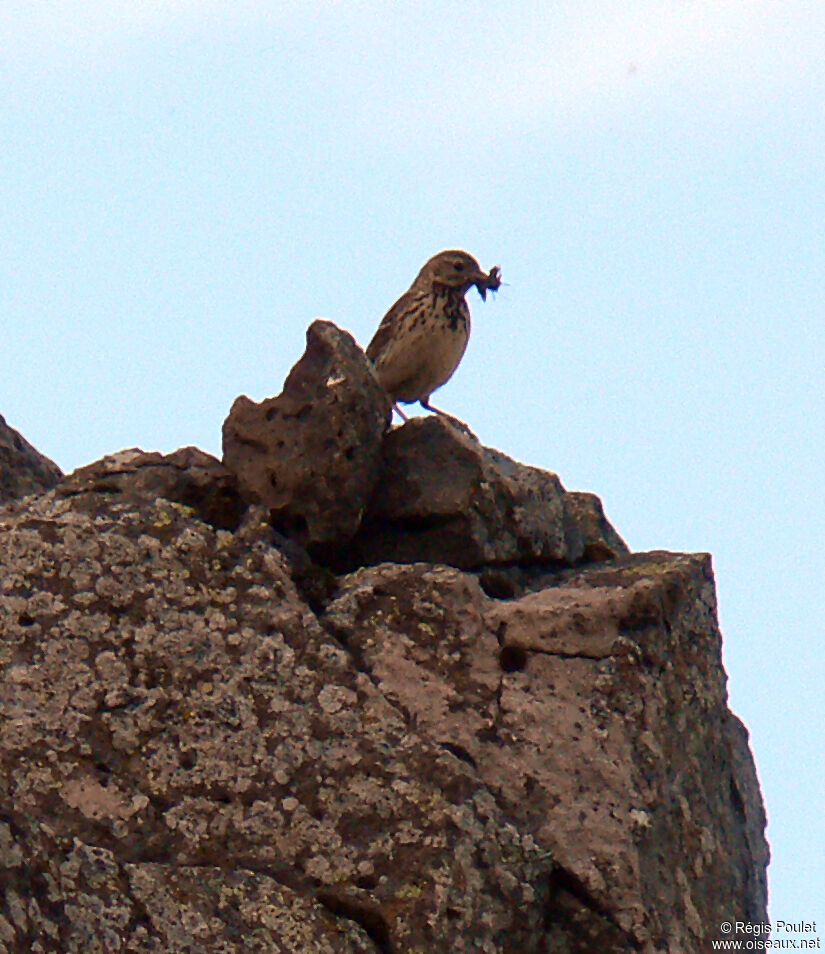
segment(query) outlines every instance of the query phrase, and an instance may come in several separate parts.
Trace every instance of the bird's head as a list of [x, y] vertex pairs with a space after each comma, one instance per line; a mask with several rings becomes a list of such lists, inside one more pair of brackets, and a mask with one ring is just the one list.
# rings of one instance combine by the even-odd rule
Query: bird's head
[[484, 272], [475, 258], [467, 252], [460, 250], [447, 250], [439, 253], [431, 258], [422, 268], [416, 281], [430, 285], [440, 285], [466, 293], [472, 285], [476, 286], [482, 298], [486, 298], [486, 292], [490, 289], [494, 290], [499, 287], [498, 269], [494, 268], [489, 274]]

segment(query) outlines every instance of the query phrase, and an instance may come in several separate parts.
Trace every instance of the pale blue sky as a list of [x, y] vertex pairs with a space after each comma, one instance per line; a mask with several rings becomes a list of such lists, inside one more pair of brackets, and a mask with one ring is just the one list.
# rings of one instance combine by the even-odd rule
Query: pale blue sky
[[0, 301], [3, 335], [0, 414], [66, 471], [128, 445], [167, 451], [192, 443], [220, 455], [220, 426], [237, 393], [260, 399], [278, 392], [312, 318], [324, 316], [350, 329], [363, 344], [426, 258], [443, 247], [466, 247], [487, 267], [500, 263], [507, 286], [485, 304], [471, 293], [475, 329], [465, 361], [435, 402], [466, 420], [486, 444], [558, 473], [568, 488], [595, 491], [631, 547], [713, 552], [733, 707], [749, 726], [770, 817], [772, 915], [787, 920], [825, 920], [824, 621], [825, 455], [825, 5], [819, 0], [660, 0], [444, 3], [158, 0], [4, 0], [0, 8]]

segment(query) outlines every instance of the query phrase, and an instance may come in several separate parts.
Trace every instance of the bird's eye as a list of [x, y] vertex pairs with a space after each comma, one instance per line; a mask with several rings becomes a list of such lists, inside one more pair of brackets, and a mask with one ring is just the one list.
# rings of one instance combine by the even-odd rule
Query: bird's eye
[[463, 271], [464, 267], [464, 263], [459, 261], [457, 261], [453, 263], [453, 265], [454, 269], [459, 272]]

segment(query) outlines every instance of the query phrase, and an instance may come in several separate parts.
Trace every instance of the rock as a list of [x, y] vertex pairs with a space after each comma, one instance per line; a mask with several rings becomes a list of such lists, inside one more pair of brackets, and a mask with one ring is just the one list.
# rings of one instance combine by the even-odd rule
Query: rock
[[7, 424], [4, 418], [0, 415], [0, 504], [29, 495], [43, 493], [55, 485], [63, 477], [62, 472], [56, 464], [41, 454], [16, 431]]
[[570, 570], [545, 579], [546, 588], [509, 602], [488, 599], [472, 576], [447, 567], [381, 565], [347, 576], [322, 622], [336, 633], [379, 689], [417, 732], [471, 767], [520, 831], [527, 831], [562, 867], [560, 907], [577, 923], [587, 924], [598, 933], [580, 948], [561, 945], [553, 950], [704, 950], [717, 935], [722, 920], [765, 920], [767, 847], [764, 838], [765, 817], [745, 733], [727, 707], [710, 560], [706, 557], [653, 553], [627, 557], [608, 566]]
[[[53, 490], [7, 504], [0, 512], [0, 853], [5, 884], [0, 900], [0, 954], [280, 951], [289, 954], [486, 951], [492, 954], [654, 954], [709, 949], [722, 920], [766, 921], [765, 816], [745, 729], [728, 708], [711, 564], [707, 555], [629, 554], [592, 495], [567, 493], [553, 474], [519, 465], [438, 417], [410, 423], [388, 435], [383, 462], [387, 469], [356, 539], [397, 560], [430, 554], [434, 562], [383, 562], [339, 577], [270, 524], [270, 509], [241, 500], [233, 473], [203, 451], [188, 447], [169, 456], [126, 450], [71, 474]], [[326, 525], [306, 502], [320, 553], [336, 551], [355, 519], [347, 507]], [[284, 391], [296, 403], [301, 380], [318, 383], [315, 358]], [[340, 334], [323, 325], [308, 352], [334, 346]], [[304, 436], [311, 447], [324, 431], [321, 421]], [[273, 417], [286, 429], [287, 413], [280, 404]]]
[[628, 552], [625, 544], [604, 517], [599, 500], [591, 495], [568, 495], [556, 474], [518, 463], [498, 451], [483, 447], [476, 438], [442, 416], [433, 415], [414, 419], [387, 434], [384, 441], [382, 475], [357, 535], [341, 552], [337, 560], [340, 569], [383, 562], [440, 562], [467, 569], [498, 564], [574, 564], [584, 558], [603, 559]]
[[[40, 905], [32, 904], [30, 890], [21, 896], [13, 887], [7, 893], [15, 913], [30, 909], [25, 921], [35, 940], [32, 947], [3, 946], [2, 950], [50, 954], [93, 951], [101, 954], [157, 952], [180, 954], [242, 954], [246, 952], [306, 952], [310, 954], [377, 954], [377, 948], [357, 922], [332, 918], [327, 907], [290, 889], [265, 873], [200, 865], [176, 867], [153, 861], [124, 862], [115, 851], [75, 840], [71, 845], [43, 828], [36, 861], [43, 869], [57, 872], [60, 886], [49, 898], [57, 901], [58, 912], [69, 896], [69, 917], [51, 920]], [[16, 922], [0, 920], [4, 941], [17, 942]]]
[[591, 494], [568, 494], [555, 474], [517, 463], [500, 452], [484, 447], [459, 423], [440, 415], [414, 419], [386, 433], [391, 407], [367, 359], [350, 336], [329, 322], [315, 321], [307, 331], [307, 351], [291, 372], [280, 395], [256, 405], [246, 397], [238, 397], [224, 425], [224, 464], [237, 475], [243, 498], [269, 508], [274, 529], [307, 550], [314, 560], [344, 572], [366, 563], [430, 561], [471, 568], [528, 564], [568, 564], [609, 559], [629, 551], [605, 517], [599, 499]]
[[165, 456], [155, 452], [145, 452], [136, 448], [121, 451], [75, 471], [61, 482], [57, 493], [64, 497], [77, 497], [87, 501], [91, 508], [96, 508], [99, 494], [136, 502], [150, 502], [162, 498], [191, 508], [199, 518], [219, 529], [236, 529], [246, 506], [240, 497], [234, 475], [215, 458], [196, 447], [185, 447]]
[[0, 911], [0, 941], [8, 954], [103, 951], [261, 951], [308, 952], [465, 951], [538, 952], [557, 864], [511, 822], [470, 767], [416, 733], [301, 601], [271, 540], [271, 528], [253, 510], [235, 533], [213, 529], [177, 504], [98, 494], [96, 499], [51, 494], [0, 526], [0, 844], [8, 877]]
[[571, 491], [566, 493], [566, 505], [573, 515], [583, 537], [584, 547], [582, 558], [583, 562], [601, 562], [630, 552], [624, 541], [606, 518], [601, 501], [595, 494], [577, 491]]
[[352, 337], [330, 322], [318, 320], [307, 331], [307, 350], [288, 375], [281, 394], [257, 404], [245, 397], [237, 398], [223, 427], [223, 461], [237, 476], [244, 499], [270, 508], [274, 527], [311, 551], [345, 542], [354, 535], [379, 474], [382, 436], [390, 414], [390, 401], [378, 383], [371, 365]]

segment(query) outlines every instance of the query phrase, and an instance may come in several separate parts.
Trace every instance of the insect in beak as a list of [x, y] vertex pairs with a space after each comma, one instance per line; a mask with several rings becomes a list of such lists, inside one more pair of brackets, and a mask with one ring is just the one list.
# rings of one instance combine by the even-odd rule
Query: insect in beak
[[482, 299], [486, 301], [486, 295], [488, 290], [496, 292], [501, 284], [500, 269], [497, 265], [490, 270], [489, 274], [479, 273], [476, 279], [476, 287]]

